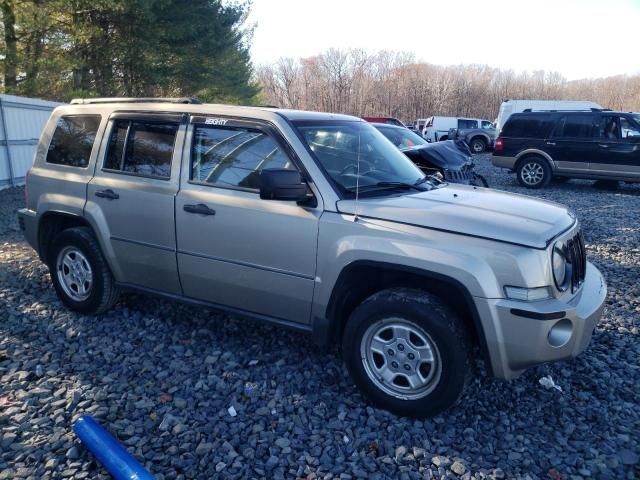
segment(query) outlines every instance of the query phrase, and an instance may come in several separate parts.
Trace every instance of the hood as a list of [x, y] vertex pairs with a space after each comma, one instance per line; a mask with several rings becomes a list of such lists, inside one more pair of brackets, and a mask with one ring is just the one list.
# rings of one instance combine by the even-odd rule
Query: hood
[[471, 153], [463, 142], [457, 142], [451, 140], [423, 145], [403, 150], [403, 153], [418, 165], [425, 164], [446, 169], [455, 170], [459, 170], [465, 165], [471, 162]]
[[[516, 194], [488, 189], [471, 187], [462, 185], [447, 185], [428, 191], [405, 195], [370, 198], [360, 198], [358, 202], [358, 214], [362, 216], [485, 238], [510, 243], [541, 249], [546, 248], [550, 240], [560, 233], [568, 229], [575, 221], [575, 217], [565, 206]], [[342, 200], [336, 204], [340, 213], [355, 214], [355, 200]]]

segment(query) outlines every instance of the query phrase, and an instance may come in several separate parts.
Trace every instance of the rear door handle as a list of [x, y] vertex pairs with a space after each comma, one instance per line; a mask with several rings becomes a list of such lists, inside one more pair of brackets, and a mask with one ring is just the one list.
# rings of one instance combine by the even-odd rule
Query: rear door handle
[[599, 144], [600, 149], [601, 148], [604, 148], [605, 149], [609, 147], [609, 145], [607, 144]]
[[555, 146], [557, 144], [554, 142], [547, 141], [546, 144], [551, 146]]
[[211, 209], [205, 204], [197, 204], [195, 205], [187, 204], [183, 206], [183, 210], [188, 213], [203, 215], [209, 215], [211, 216], [216, 214], [215, 210]]
[[107, 190], [100, 190], [95, 192], [95, 196], [102, 198], [105, 198], [109, 200], [114, 200], [119, 198], [119, 194], [115, 193], [114, 191], [110, 189], [105, 189]]

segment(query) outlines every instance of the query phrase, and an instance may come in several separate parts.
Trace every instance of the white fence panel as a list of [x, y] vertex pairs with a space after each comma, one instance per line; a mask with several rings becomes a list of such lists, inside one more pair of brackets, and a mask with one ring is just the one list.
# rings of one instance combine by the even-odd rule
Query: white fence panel
[[53, 102], [9, 95], [0, 95], [0, 188], [15, 185], [20, 185], [24, 183], [26, 173], [31, 166], [40, 135], [53, 109], [60, 104]]

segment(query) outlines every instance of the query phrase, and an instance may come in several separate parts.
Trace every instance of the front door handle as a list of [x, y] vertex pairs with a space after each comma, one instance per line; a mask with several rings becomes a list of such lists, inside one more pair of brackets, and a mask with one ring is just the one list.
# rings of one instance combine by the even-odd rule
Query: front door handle
[[115, 193], [114, 191], [110, 189], [105, 189], [107, 190], [99, 190], [95, 192], [95, 196], [102, 198], [105, 198], [109, 200], [114, 200], [119, 198], [119, 194]]
[[554, 142], [547, 141], [546, 144], [551, 146], [555, 146], [557, 144]]
[[604, 148], [605, 149], [609, 147], [609, 145], [607, 144], [599, 144], [600, 149], [601, 148]]
[[214, 215], [216, 214], [215, 210], [211, 209], [205, 204], [199, 204], [195, 205], [187, 204], [183, 206], [183, 210], [188, 213], [203, 215]]

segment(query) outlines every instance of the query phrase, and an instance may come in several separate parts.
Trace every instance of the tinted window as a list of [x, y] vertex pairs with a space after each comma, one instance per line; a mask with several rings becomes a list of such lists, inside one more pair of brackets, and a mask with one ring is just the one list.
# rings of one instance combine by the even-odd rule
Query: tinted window
[[87, 167], [101, 118], [98, 114], [90, 116], [66, 116], [59, 119], [47, 153], [46, 162], [56, 164], [78, 167]]
[[171, 172], [171, 163], [175, 140], [179, 125], [140, 121], [115, 120], [109, 141], [108, 153], [104, 165], [104, 169], [116, 170], [133, 174], [168, 179]]
[[272, 138], [262, 131], [245, 128], [229, 128], [202, 126], [195, 126], [191, 157], [191, 180], [215, 185], [245, 188], [259, 190], [259, 172], [266, 168], [283, 168], [295, 170], [295, 167], [287, 156]]
[[478, 124], [476, 120], [462, 119], [458, 119], [458, 129], [469, 129], [478, 128]]
[[585, 139], [593, 137], [593, 123], [594, 117], [591, 115], [568, 115], [560, 120], [556, 129], [555, 137], [568, 138], [580, 138]]
[[505, 137], [522, 138], [529, 138], [544, 137], [546, 133], [546, 127], [550, 119], [548, 116], [532, 115], [525, 115], [512, 116], [508, 119], [501, 132], [501, 136]]

